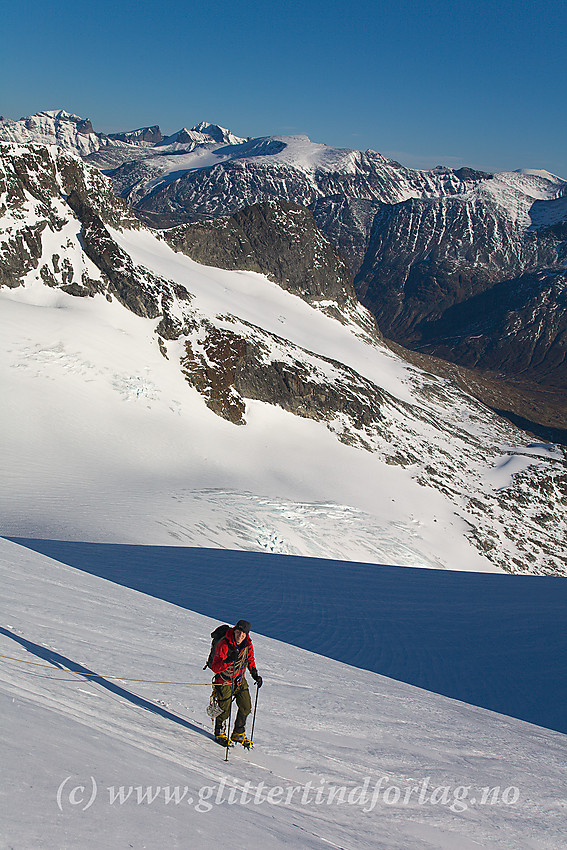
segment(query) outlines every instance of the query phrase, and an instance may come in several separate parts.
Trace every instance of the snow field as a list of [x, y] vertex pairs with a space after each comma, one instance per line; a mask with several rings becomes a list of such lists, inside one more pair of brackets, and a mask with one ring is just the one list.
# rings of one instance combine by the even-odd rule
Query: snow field
[[[208, 681], [201, 669], [214, 620], [79, 571], [6, 541], [0, 541], [3, 594], [2, 654], [37, 663], [58, 665], [57, 671], [2, 659], [3, 763], [8, 779], [3, 834], [6, 846], [56, 848], [144, 847], [148, 850], [194, 846], [208, 850], [225, 838], [254, 850], [267, 847], [360, 848], [470, 850], [475, 847], [517, 850], [557, 850], [565, 815], [561, 803], [566, 740], [563, 735], [442, 697], [254, 634], [256, 655], [265, 683], [259, 695], [254, 752], [231, 751], [227, 765], [220, 749], [208, 738], [208, 687], [110, 680], [103, 675], [180, 682]], [[179, 788], [193, 803], [166, 804], [164, 788]], [[330, 786], [344, 786], [352, 802], [337, 802]], [[86, 679], [73, 672], [83, 668], [102, 674], [101, 679]], [[135, 789], [121, 805], [117, 796], [120, 787]], [[497, 803], [478, 802], [497, 786]], [[197, 810], [198, 800], [213, 800], [209, 811]], [[367, 778], [365, 806], [356, 802]], [[148, 804], [147, 787], [156, 798]]]
[[[440, 493], [422, 488], [413, 479], [413, 472], [384, 464], [376, 455], [340, 444], [324, 425], [254, 401], [247, 406], [247, 426], [238, 428], [209, 411], [196, 391], [188, 387], [178, 367], [178, 344], [168, 344], [169, 362], [160, 353], [150, 323], [100, 296], [81, 300], [36, 282], [2, 294], [2, 356], [0, 374], [8, 409], [0, 425], [3, 444], [11, 448], [3, 459], [3, 531], [6, 535], [115, 542], [168, 543], [258, 549], [427, 566], [451, 566], [494, 571], [462, 535], [466, 527]], [[232, 274], [244, 288], [267, 283], [271, 295], [301, 312], [306, 334], [309, 320], [319, 322], [329, 340], [339, 325], [258, 276]], [[402, 386], [399, 364], [386, 355], [386, 370], [392, 363], [391, 380]], [[269, 317], [274, 314], [266, 304], [259, 306], [254, 288], [248, 302]], [[190, 282], [208, 281], [197, 269]], [[439, 530], [444, 534], [443, 551], [439, 551]], [[281, 507], [267, 512], [269, 502]]]

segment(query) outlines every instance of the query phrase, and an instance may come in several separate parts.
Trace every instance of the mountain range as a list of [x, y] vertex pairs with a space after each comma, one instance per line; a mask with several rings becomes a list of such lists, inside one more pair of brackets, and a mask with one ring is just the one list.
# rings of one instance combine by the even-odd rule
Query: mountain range
[[[371, 313], [358, 301], [348, 263], [316, 225], [313, 213], [305, 206], [273, 199], [244, 208], [227, 217], [196, 221], [157, 231], [144, 225], [101, 170], [60, 145], [2, 141], [0, 145], [0, 235], [5, 397], [13, 400], [3, 423], [3, 441], [7, 447], [5, 525], [13, 536], [58, 537], [68, 500], [87, 500], [81, 520], [75, 518], [77, 539], [170, 541], [171, 535], [189, 545], [212, 545], [374, 560], [390, 558], [407, 564], [556, 574], [565, 571], [565, 462], [561, 449], [532, 440], [447, 379], [420, 368], [385, 342]], [[25, 488], [13, 490], [23, 474]], [[129, 505], [126, 516], [115, 500]]]
[[[338, 149], [312, 142], [306, 136], [273, 136], [246, 140], [217, 125], [203, 122], [165, 137], [157, 125], [110, 135], [95, 132], [90, 121], [60, 110], [0, 123], [0, 140], [53, 143], [77, 153], [112, 178], [115, 192], [129, 203], [136, 216], [155, 228], [164, 229], [227, 217], [259, 203], [282, 201], [309, 209], [320, 232], [338, 251], [350, 269], [357, 298], [372, 312], [384, 337], [418, 354], [418, 362], [435, 371], [450, 374], [478, 398], [544, 438], [565, 442], [567, 407], [565, 400], [567, 328], [566, 292], [567, 236], [567, 182], [547, 172], [532, 170], [491, 174], [468, 168], [452, 169], [440, 166], [430, 171], [412, 170], [375, 152]], [[247, 268], [245, 257], [206, 257], [201, 246], [195, 253], [203, 262]], [[463, 367], [456, 370], [442, 365], [445, 361]]]

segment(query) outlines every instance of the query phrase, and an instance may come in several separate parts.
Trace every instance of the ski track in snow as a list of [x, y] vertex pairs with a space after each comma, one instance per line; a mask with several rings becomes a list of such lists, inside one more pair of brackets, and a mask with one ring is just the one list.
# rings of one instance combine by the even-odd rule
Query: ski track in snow
[[[208, 634], [217, 621], [77, 570], [0, 539], [3, 597], [2, 653], [39, 664], [58, 664], [58, 671], [2, 660], [3, 766], [9, 778], [3, 831], [6, 847], [95, 850], [111, 846], [212, 850], [230, 834], [231, 844], [257, 850], [288, 847], [405, 850], [471, 850], [558, 850], [566, 816], [562, 801], [565, 755], [565, 736], [342, 664], [254, 633], [255, 652], [266, 683], [260, 692], [254, 752], [231, 751], [228, 763], [208, 735], [207, 687], [112, 681], [103, 676], [206, 682], [201, 662], [208, 652]], [[321, 789], [319, 805], [312, 794], [304, 804], [296, 793], [288, 804], [238, 802], [245, 782], [265, 790], [291, 787]], [[329, 786], [361, 787], [368, 777], [370, 792], [381, 777], [388, 796], [379, 793], [373, 809], [363, 813], [361, 805], [326, 801]], [[519, 788], [515, 804], [480, 805], [476, 798], [484, 787]], [[165, 804], [162, 790], [152, 803], [135, 801], [138, 791], [178, 786], [192, 802]], [[110, 805], [108, 788], [133, 787], [133, 798]], [[457, 786], [468, 786], [469, 801], [462, 812], [452, 807]], [[210, 785], [213, 803], [208, 813], [195, 808]], [[75, 672], [83, 668], [100, 673], [103, 678], [86, 680]], [[420, 804], [416, 791], [425, 780], [429, 791]], [[432, 788], [442, 797], [445, 786], [445, 803], [431, 801]], [[217, 589], [211, 568], [201, 576]], [[406, 804], [393, 800], [413, 787]], [[235, 803], [229, 806], [227, 795], [233, 789]], [[216, 804], [221, 785], [225, 796]]]

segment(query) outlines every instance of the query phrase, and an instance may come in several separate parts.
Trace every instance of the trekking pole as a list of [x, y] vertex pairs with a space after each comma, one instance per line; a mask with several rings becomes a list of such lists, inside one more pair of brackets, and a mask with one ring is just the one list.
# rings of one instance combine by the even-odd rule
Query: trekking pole
[[230, 701], [228, 722], [227, 733], [227, 744], [226, 748], [225, 761], [228, 761], [228, 754], [230, 746], [230, 740], [229, 736], [230, 732], [231, 716], [232, 706], [234, 687], [234, 678], [233, 676], [231, 687], [231, 696]]
[[252, 725], [250, 739], [253, 743], [253, 739], [255, 720], [257, 707], [258, 699], [259, 688], [257, 684], [256, 687], [256, 694], [254, 708]]

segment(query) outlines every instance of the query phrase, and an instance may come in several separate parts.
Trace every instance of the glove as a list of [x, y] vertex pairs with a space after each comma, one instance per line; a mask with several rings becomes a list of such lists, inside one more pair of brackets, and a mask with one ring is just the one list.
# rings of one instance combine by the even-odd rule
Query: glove
[[256, 669], [251, 669], [251, 675], [257, 686], [259, 688], [261, 687], [263, 683], [263, 679], [262, 678], [258, 673]]
[[235, 647], [229, 647], [226, 659], [227, 663], [232, 663], [238, 659], [239, 655], [239, 650]]

